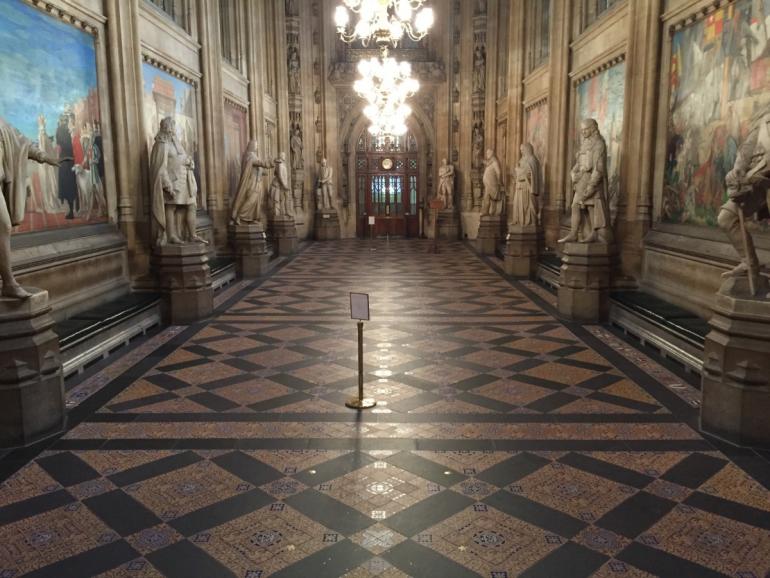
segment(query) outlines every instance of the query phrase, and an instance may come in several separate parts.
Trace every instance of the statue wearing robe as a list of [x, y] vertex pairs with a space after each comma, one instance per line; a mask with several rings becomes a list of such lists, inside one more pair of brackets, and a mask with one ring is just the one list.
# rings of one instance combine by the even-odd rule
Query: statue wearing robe
[[288, 173], [288, 169], [286, 165], [286, 156], [283, 151], [274, 162], [274, 176], [270, 188], [271, 212], [274, 218], [289, 217], [293, 216], [290, 194], [290, 186]]
[[251, 139], [243, 155], [240, 178], [231, 214], [232, 223], [236, 224], [260, 222], [263, 193], [263, 180], [264, 170], [273, 166], [269, 163], [258, 158], [258, 149], [257, 140]]
[[499, 216], [502, 212], [502, 203], [504, 196], [502, 178], [502, 173], [499, 161], [491, 149], [486, 151], [486, 157], [485, 168], [483, 176], [483, 198], [481, 212], [481, 216]]
[[515, 187], [511, 207], [510, 225], [532, 226], [539, 224], [540, 169], [539, 162], [535, 156], [532, 145], [528, 143], [523, 143], [520, 148], [522, 155], [518, 165], [515, 170]]

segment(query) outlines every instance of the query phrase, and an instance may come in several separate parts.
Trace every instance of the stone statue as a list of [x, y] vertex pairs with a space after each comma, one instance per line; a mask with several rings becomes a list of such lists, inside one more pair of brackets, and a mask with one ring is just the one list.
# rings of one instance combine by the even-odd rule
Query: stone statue
[[286, 154], [281, 152], [278, 159], [274, 160], [274, 176], [270, 188], [270, 198], [272, 215], [276, 218], [293, 216], [288, 169], [286, 165]]
[[483, 175], [483, 198], [481, 212], [481, 216], [498, 216], [502, 214], [502, 204], [504, 197], [504, 188], [502, 180], [502, 172], [499, 161], [492, 150], [488, 148], [486, 155], [485, 169]]
[[300, 62], [297, 47], [292, 45], [288, 50], [288, 82], [289, 92], [293, 94], [299, 94], [300, 90]]
[[477, 44], [475, 48], [474, 55], [473, 89], [474, 94], [484, 92], [486, 81], [486, 72], [485, 67], [486, 61], [486, 57], [483, 45]]
[[454, 209], [454, 191], [455, 169], [453, 165], [447, 163], [447, 159], [444, 158], [441, 165], [438, 170], [439, 181], [437, 195], [439, 199], [441, 199], [444, 204], [444, 209]]
[[242, 158], [241, 174], [231, 214], [231, 220], [233, 224], [238, 225], [249, 223], [260, 222], [263, 193], [263, 169], [272, 168], [271, 164], [260, 159], [258, 155], [258, 142], [253, 138], [248, 144]]
[[291, 137], [290, 142], [291, 155], [292, 169], [297, 170], [304, 168], [302, 135], [300, 127], [297, 125], [294, 130]]
[[481, 168], [483, 164], [483, 152], [484, 138], [480, 123], [476, 123], [473, 129], [472, 150], [472, 164], [474, 168]]
[[[208, 243], [196, 234], [197, 184], [194, 172], [194, 162], [176, 138], [175, 120], [171, 117], [161, 119], [159, 132], [156, 136], [150, 157], [152, 216], [157, 226], [156, 246], [160, 247], [166, 244], [182, 244], [186, 242], [195, 242]], [[183, 219], [185, 234], [178, 230], [180, 214]]]
[[520, 146], [521, 157], [518, 165], [515, 169], [515, 187], [512, 201], [510, 223], [512, 225], [529, 226], [538, 225], [540, 220], [539, 213], [539, 207], [541, 187], [540, 180], [540, 166], [538, 160], [535, 156], [531, 143], [525, 143]]
[[6, 121], [0, 117], [0, 187], [3, 191], [0, 195], [0, 277], [2, 281], [2, 296], [26, 300], [31, 295], [18, 284], [12, 272], [10, 240], [12, 227], [20, 224], [24, 220], [27, 196], [27, 171], [29, 159], [57, 167], [60, 161], [41, 150]]
[[571, 170], [571, 179], [573, 187], [573, 194], [570, 233], [558, 242], [610, 242], [611, 238], [608, 198], [607, 159], [606, 143], [599, 131], [596, 119], [584, 119], [581, 123], [581, 133], [582, 139], [575, 163]]
[[328, 166], [327, 159], [323, 158], [321, 162], [318, 173], [317, 186], [317, 210], [326, 210], [333, 209], [332, 203], [334, 192], [333, 173], [333, 169]]
[[758, 277], [760, 266], [751, 234], [745, 229], [745, 219], [754, 216], [761, 219], [770, 217], [770, 113], [766, 113], [754, 123], [745, 141], [740, 145], [733, 168], [726, 176], [727, 191], [729, 199], [721, 208], [718, 218], [718, 224], [724, 230], [742, 260], [734, 269], [723, 274], [724, 278], [747, 276]]

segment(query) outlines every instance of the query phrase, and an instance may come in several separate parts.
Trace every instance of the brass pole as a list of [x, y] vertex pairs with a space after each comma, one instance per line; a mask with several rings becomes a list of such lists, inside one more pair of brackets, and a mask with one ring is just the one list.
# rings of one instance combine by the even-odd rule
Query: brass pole
[[371, 408], [376, 405], [376, 401], [372, 398], [364, 398], [364, 393], [363, 386], [364, 382], [363, 337], [363, 321], [357, 321], [358, 335], [358, 397], [349, 399], [346, 403], [346, 406], [358, 410]]

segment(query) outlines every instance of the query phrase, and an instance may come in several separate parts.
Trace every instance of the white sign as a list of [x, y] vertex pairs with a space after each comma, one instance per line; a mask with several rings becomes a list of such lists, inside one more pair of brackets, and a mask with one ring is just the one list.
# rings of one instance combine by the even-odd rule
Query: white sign
[[369, 216], [368, 219], [368, 224], [370, 225], [374, 225], [375, 223], [375, 217], [373, 216]]
[[364, 320], [369, 320], [369, 295], [361, 293], [354, 293], [350, 292], [350, 299], [351, 319]]

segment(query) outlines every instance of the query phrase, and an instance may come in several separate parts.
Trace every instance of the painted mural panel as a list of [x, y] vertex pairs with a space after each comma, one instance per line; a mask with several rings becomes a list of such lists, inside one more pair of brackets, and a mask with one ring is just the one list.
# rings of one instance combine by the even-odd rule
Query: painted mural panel
[[225, 156], [227, 164], [228, 188], [231, 205], [236, 193], [241, 171], [241, 159], [248, 143], [248, 123], [246, 111], [225, 101], [224, 109], [225, 113]]
[[529, 142], [533, 147], [535, 155], [540, 163], [541, 171], [541, 183], [545, 183], [547, 147], [548, 145], [548, 131], [549, 121], [547, 100], [531, 108], [526, 111], [525, 134], [525, 142]]
[[64, 159], [59, 168], [30, 161], [27, 171], [27, 198], [25, 219], [15, 232], [24, 232], [106, 221], [108, 213], [104, 184], [104, 165], [97, 79], [97, 67], [94, 37], [18, 0], [3, 0], [0, 5], [0, 117], [49, 154]]
[[770, 106], [770, 46], [767, 41], [770, 30], [770, 0], [740, 0], [734, 4], [719, 10], [673, 34], [670, 61], [666, 157], [660, 220], [670, 223], [715, 226], [719, 209], [727, 198], [723, 179], [734, 163], [739, 145], [748, 132], [753, 117]]
[[200, 166], [196, 92], [194, 86], [145, 62], [142, 65], [145, 132], [147, 139], [148, 151], [151, 150], [162, 119], [169, 116], [174, 118], [176, 127], [178, 141], [195, 163], [194, 173], [198, 184], [199, 193], [198, 206], [205, 207], [200, 184]]
[[626, 63], [621, 62], [580, 83], [577, 87], [577, 102], [574, 151], [579, 150], [579, 127], [582, 119], [593, 118], [597, 121], [599, 129], [607, 144], [608, 185], [610, 212], [614, 222], [620, 193], [620, 164], [623, 129], [623, 123]]

